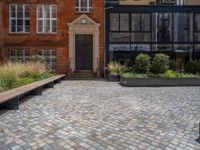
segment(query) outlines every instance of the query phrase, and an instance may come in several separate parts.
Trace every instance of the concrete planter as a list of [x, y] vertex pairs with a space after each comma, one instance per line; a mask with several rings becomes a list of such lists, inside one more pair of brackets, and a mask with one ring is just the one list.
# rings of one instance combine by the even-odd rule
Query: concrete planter
[[119, 82], [120, 80], [120, 75], [108, 75], [107, 80], [111, 82]]
[[200, 86], [200, 78], [127, 78], [121, 77], [120, 80], [120, 84], [124, 86], [131, 87], [156, 87], [179, 86]]

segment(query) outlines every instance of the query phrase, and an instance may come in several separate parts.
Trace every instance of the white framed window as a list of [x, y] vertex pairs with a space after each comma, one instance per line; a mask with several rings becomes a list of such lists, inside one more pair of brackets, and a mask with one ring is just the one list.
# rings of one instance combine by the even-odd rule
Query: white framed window
[[29, 55], [28, 50], [24, 49], [10, 49], [9, 52], [9, 60], [12, 61], [16, 61], [25, 62], [29, 59]]
[[37, 50], [38, 54], [38, 55], [43, 56], [45, 58], [45, 62], [51, 70], [56, 70], [57, 62], [56, 49], [39, 49]]
[[12, 33], [29, 33], [30, 31], [30, 5], [28, 4], [10, 4], [9, 7], [9, 32]]
[[88, 12], [88, 13], [92, 12], [93, 9], [92, 4], [92, 0], [76, 0], [76, 11], [79, 12]]
[[57, 6], [55, 5], [48, 5], [44, 4], [46, 5], [37, 5], [37, 33], [56, 33], [57, 31]]

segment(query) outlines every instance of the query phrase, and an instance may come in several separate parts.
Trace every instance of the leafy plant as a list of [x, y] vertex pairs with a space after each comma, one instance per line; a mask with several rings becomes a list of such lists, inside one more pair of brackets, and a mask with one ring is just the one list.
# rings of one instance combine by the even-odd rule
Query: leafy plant
[[177, 71], [178, 69], [178, 68], [177, 64], [175, 60], [170, 59], [169, 62], [169, 68], [174, 71]]
[[109, 74], [114, 75], [120, 75], [125, 72], [126, 68], [126, 66], [124, 65], [119, 64], [121, 63], [115, 62], [110, 62], [108, 65], [108, 70]]
[[146, 54], [139, 54], [136, 58], [135, 63], [135, 67], [134, 67], [136, 72], [139, 73], [147, 73], [149, 71], [150, 67], [150, 57]]
[[125, 78], [149, 78], [148, 74], [144, 74], [132, 73], [124, 73], [122, 76]]
[[160, 73], [164, 73], [168, 68], [169, 70], [169, 56], [168, 56], [165, 54], [156, 54], [153, 60], [151, 67], [152, 72], [158, 74]]
[[196, 73], [200, 73], [200, 61], [195, 60], [187, 62], [186, 67], [186, 72], [196, 74]]
[[164, 74], [166, 78], [174, 78], [178, 77], [178, 73], [172, 70], [167, 70], [167, 72], [166, 70]]

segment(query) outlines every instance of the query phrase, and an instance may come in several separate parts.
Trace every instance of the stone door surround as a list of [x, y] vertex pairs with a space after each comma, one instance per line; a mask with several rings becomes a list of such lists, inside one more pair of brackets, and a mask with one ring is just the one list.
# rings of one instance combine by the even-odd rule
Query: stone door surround
[[75, 69], [75, 35], [78, 34], [89, 34], [93, 35], [93, 70], [95, 73], [97, 69], [99, 64], [99, 40], [100, 32], [99, 30], [100, 24], [94, 21], [89, 17], [85, 14], [84, 14], [80, 16], [72, 22], [67, 24], [69, 28], [69, 54], [70, 64], [70, 68], [74, 73]]

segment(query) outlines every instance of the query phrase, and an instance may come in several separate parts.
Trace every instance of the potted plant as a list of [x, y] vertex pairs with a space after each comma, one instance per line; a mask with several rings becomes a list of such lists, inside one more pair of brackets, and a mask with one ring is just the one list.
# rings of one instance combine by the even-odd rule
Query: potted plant
[[120, 75], [125, 72], [126, 68], [125, 65], [123, 65], [119, 63], [114, 61], [115, 62], [110, 62], [108, 65], [108, 69], [107, 67], [108, 73], [108, 81], [120, 81]]

